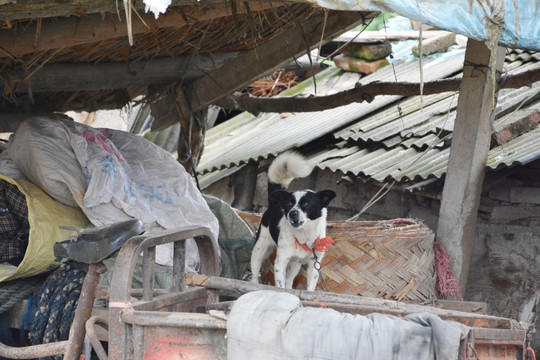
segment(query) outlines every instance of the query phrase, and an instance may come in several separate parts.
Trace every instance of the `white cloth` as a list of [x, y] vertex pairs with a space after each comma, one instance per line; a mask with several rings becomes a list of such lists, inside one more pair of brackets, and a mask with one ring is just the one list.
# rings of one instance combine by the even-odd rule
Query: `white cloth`
[[460, 340], [467, 336], [469, 328], [460, 323], [443, 320], [435, 315], [427, 313], [414, 314], [403, 318], [375, 313], [365, 316], [342, 313], [329, 309], [302, 307], [300, 300], [296, 296], [283, 292], [259, 291], [246, 294], [240, 297], [233, 306], [227, 322], [227, 334], [228, 342], [227, 357], [232, 360], [309, 359], [321, 360], [340, 359], [370, 360], [374, 359], [415, 360], [421, 359], [454, 360], [458, 358]]

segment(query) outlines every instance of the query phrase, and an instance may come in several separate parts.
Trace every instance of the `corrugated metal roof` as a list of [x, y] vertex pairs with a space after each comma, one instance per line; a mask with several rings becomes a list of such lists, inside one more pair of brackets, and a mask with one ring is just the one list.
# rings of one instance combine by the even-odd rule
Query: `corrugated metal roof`
[[[266, 113], [256, 117], [245, 113], [209, 130], [205, 142], [205, 148], [198, 166], [198, 171], [202, 173], [245, 163], [252, 159], [258, 160], [289, 149], [299, 147], [315, 139], [332, 132], [397, 100], [399, 96], [378, 96], [370, 103], [355, 103], [333, 109], [317, 112], [286, 114]], [[463, 52], [460, 52], [435, 58], [425, 59], [423, 70], [424, 81], [429, 81], [444, 78], [461, 70], [463, 62]], [[361, 84], [376, 81], [395, 81], [396, 74], [399, 81], [418, 81], [420, 77], [418, 63], [408, 62], [385, 67], [370, 75], [360, 79]], [[358, 75], [330, 69], [318, 75], [324, 80], [317, 84], [318, 95], [353, 88], [358, 80]], [[313, 92], [313, 86], [308, 86], [303, 93]], [[335, 76], [327, 76], [330, 71]]]
[[221, 170], [210, 172], [198, 178], [200, 189], [204, 189], [216, 182], [233, 174], [242, 168], [245, 165], [241, 165], [236, 167], [228, 168]]
[[[430, 148], [425, 151], [412, 148], [405, 150], [402, 144], [389, 150], [379, 149], [372, 151], [355, 146], [344, 148], [337, 151], [322, 152], [316, 155], [316, 159], [321, 162], [319, 167], [357, 176], [368, 177], [381, 182], [392, 178], [399, 181], [415, 180], [416, 181], [423, 180], [433, 177], [439, 178], [446, 173], [450, 150], [448, 146], [444, 149]], [[491, 149], [488, 156], [487, 166], [493, 170], [518, 164], [525, 164], [540, 157], [540, 128], [536, 128], [504, 144]], [[540, 109], [540, 103], [536, 103], [527, 108]], [[432, 146], [436, 146], [436, 142], [440, 138], [433, 138], [434, 142]]]
[[[306, 144], [327, 134], [333, 134], [335, 141], [330, 147], [308, 157], [321, 168], [380, 181], [392, 179], [408, 182], [439, 178], [445, 174], [449, 156], [449, 145], [454, 124], [458, 97], [454, 91], [421, 97], [417, 96], [404, 99], [397, 96], [379, 96], [371, 103], [352, 104], [338, 108], [315, 113], [279, 114], [265, 114], [255, 117], [245, 113], [208, 132], [206, 148], [199, 166], [200, 172], [229, 167], [234, 167], [251, 159], [258, 159]], [[537, 128], [490, 150], [487, 166], [492, 169], [527, 163], [540, 157], [540, 130]], [[517, 120], [512, 112], [518, 108], [540, 109], [540, 83], [520, 89], [511, 89], [500, 91], [494, 127], [497, 130]], [[432, 59], [426, 59], [424, 66], [424, 81], [446, 77], [458, 73], [463, 66], [463, 53]], [[344, 72], [331, 68], [324, 72], [322, 80], [317, 82], [319, 95], [351, 88], [358, 79], [358, 74]], [[417, 62], [394, 65], [399, 81], [419, 81], [419, 71]], [[540, 67], [540, 63], [534, 55], [527, 64], [521, 59], [506, 64], [506, 69], [512, 74]], [[390, 65], [362, 79], [362, 83], [373, 81], [394, 81], [394, 70]], [[304, 85], [303, 94], [313, 91], [313, 87]]]
[[[489, 153], [487, 164], [490, 168], [495, 169], [510, 166], [516, 164], [524, 164], [537, 159], [540, 155], [540, 127], [524, 134], [517, 138], [512, 140], [505, 144], [492, 149]], [[540, 109], [540, 103], [536, 104], [536, 108]]]
[[[404, 100], [397, 104], [389, 108], [376, 113], [362, 119], [335, 134], [337, 138], [356, 140], [360, 139], [364, 140], [369, 139], [369, 134], [373, 135], [383, 126], [387, 126], [397, 120], [399, 120], [397, 126], [405, 127], [401, 117], [405, 118], [412, 114], [413, 116], [418, 115], [417, 111], [421, 108], [422, 102], [422, 97], [415, 96]], [[447, 92], [438, 94], [423, 96], [423, 102], [424, 109], [429, 106], [452, 97], [455, 92]], [[388, 134], [388, 137], [398, 134], [399, 130]]]
[[[442, 129], [449, 132], [453, 130], [458, 97], [456, 92], [446, 92], [422, 97], [418, 96], [412, 97], [388, 109], [382, 110], [363, 119], [359, 119], [358, 122], [335, 134], [338, 138], [344, 139], [368, 141], [381, 141], [397, 135], [404, 137], [409, 134], [420, 136], [436, 132]], [[527, 98], [532, 96], [529, 103], [540, 98], [540, 89], [525, 87], [521, 90], [511, 89], [500, 91], [496, 112], [498, 116], [513, 110]], [[514, 74], [540, 67], [540, 63], [529, 63], [508, 72]], [[401, 108], [401, 116], [398, 108]]]

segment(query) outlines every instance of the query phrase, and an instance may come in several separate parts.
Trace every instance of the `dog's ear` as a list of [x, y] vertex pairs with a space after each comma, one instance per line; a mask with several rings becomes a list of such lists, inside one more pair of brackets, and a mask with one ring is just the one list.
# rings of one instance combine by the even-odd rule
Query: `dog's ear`
[[271, 193], [269, 199], [269, 204], [274, 203], [280, 203], [282, 202], [290, 196], [290, 193], [284, 190], [278, 190]]
[[317, 193], [321, 201], [323, 207], [328, 207], [329, 204], [331, 200], [332, 200], [336, 197], [336, 193], [334, 191], [330, 190], [324, 190]]

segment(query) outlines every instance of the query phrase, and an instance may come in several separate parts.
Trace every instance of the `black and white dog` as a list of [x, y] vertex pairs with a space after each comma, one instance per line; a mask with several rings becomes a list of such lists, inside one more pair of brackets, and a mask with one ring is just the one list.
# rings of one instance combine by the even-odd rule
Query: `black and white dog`
[[263, 216], [257, 235], [256, 243], [251, 258], [251, 267], [253, 275], [252, 282], [258, 283], [259, 274], [262, 264], [277, 244], [276, 258], [274, 264], [275, 285], [282, 288], [292, 288], [293, 281], [303, 264], [307, 264], [307, 290], [315, 290], [318, 281], [320, 265], [326, 249], [332, 246], [332, 240], [326, 237], [326, 228], [327, 208], [331, 200], [335, 198], [336, 193], [330, 189], [317, 192], [306, 190], [290, 192], [286, 191], [292, 179], [306, 177], [311, 173], [312, 167], [304, 157], [294, 152], [286, 152], [277, 157], [272, 163], [268, 172], [268, 199], [269, 205]]

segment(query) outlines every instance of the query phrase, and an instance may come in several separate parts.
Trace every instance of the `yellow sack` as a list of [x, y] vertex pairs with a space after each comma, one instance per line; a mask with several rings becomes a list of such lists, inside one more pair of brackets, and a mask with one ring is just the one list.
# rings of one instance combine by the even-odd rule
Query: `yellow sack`
[[68, 239], [72, 232], [59, 227], [63, 226], [77, 228], [84, 228], [90, 223], [80, 208], [67, 206], [56, 201], [35, 185], [25, 180], [15, 180], [0, 174], [0, 179], [15, 185], [25, 196], [28, 209], [28, 217], [30, 229], [27, 249], [21, 263], [17, 266], [7, 263], [0, 263], [0, 282], [8, 280], [33, 276], [50, 270], [59, 265], [54, 255], [53, 250], [54, 243], [60, 241]]

